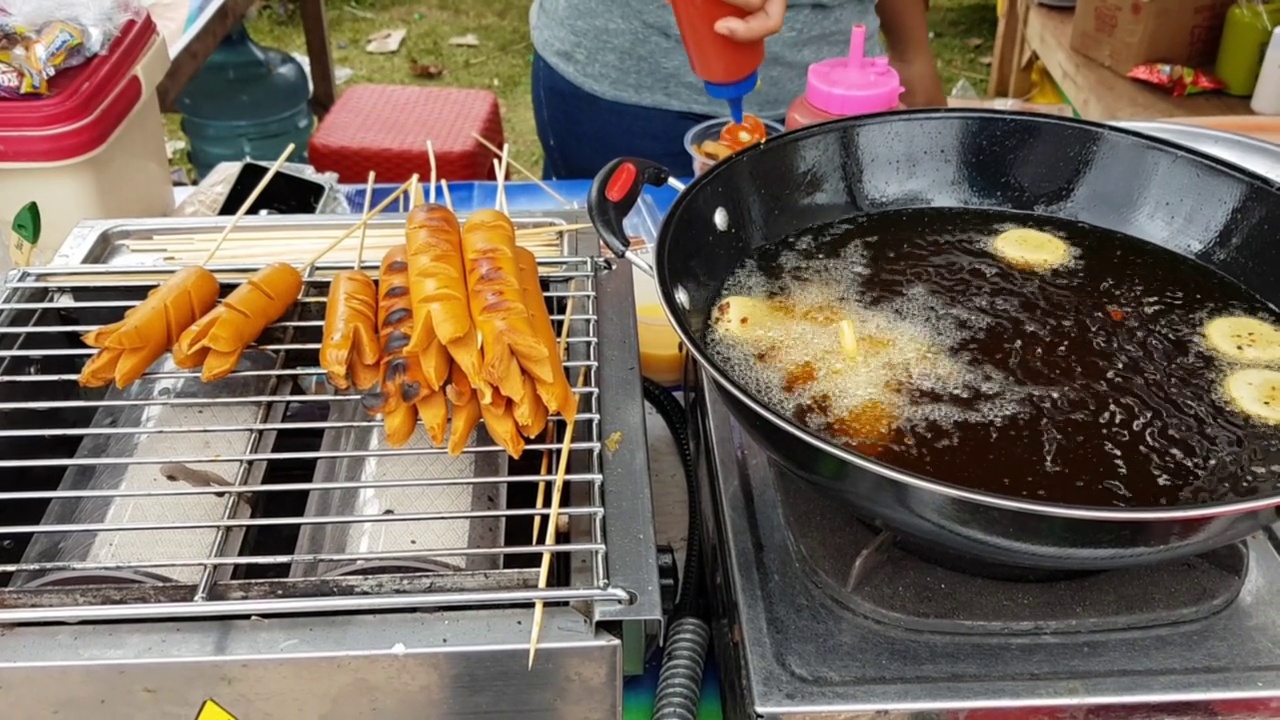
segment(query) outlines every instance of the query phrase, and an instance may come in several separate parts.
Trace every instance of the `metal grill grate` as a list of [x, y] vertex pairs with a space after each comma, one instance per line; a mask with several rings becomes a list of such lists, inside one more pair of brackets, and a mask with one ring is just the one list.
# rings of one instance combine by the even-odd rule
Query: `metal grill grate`
[[[531, 442], [520, 460], [511, 460], [480, 430], [459, 459], [428, 446], [420, 430], [409, 446], [395, 450], [382, 444], [381, 420], [366, 417], [356, 397], [332, 393], [316, 364], [331, 265], [315, 272], [288, 318], [269, 329], [232, 377], [209, 385], [163, 361], [126, 391], [85, 391], [75, 383], [80, 364], [93, 352], [79, 343], [78, 334], [118, 318], [169, 272], [155, 267], [90, 266], [22, 271], [0, 295], [0, 467], [6, 480], [0, 487], [0, 622], [69, 621], [162, 617], [225, 616], [469, 605], [523, 605], [535, 601], [628, 601], [627, 591], [609, 584], [605, 544], [597, 320], [597, 260], [583, 256], [540, 259], [548, 304], [558, 327], [572, 304], [566, 367], [571, 383], [583, 377], [557, 543], [547, 547], [533, 537], [533, 519], [549, 516], [532, 502], [539, 483], [553, 481], [561, 443]], [[537, 590], [537, 566], [544, 551], [555, 553], [557, 571], [547, 589]], [[210, 268], [228, 279], [257, 268], [227, 265]]]

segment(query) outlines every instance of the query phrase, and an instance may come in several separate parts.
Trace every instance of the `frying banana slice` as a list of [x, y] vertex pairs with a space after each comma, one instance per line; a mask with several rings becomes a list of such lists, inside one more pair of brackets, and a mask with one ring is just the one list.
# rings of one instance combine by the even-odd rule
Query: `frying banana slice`
[[725, 332], [740, 336], [751, 335], [776, 329], [785, 318], [779, 313], [773, 302], [744, 296], [732, 296], [724, 299], [712, 312], [712, 322], [715, 327]]
[[1018, 270], [1034, 272], [1045, 272], [1067, 264], [1072, 258], [1072, 248], [1061, 239], [1048, 233], [1028, 228], [1017, 228], [1005, 232], [996, 237], [992, 244], [992, 252], [1004, 263]]
[[1258, 368], [1249, 368], [1234, 371], [1228, 375], [1223, 385], [1226, 396], [1242, 413], [1267, 424], [1280, 425], [1280, 371]]
[[1256, 318], [1244, 316], [1228, 316], [1215, 319], [1206, 324], [1203, 331], [1205, 341], [1210, 349], [1230, 360], [1244, 363], [1269, 365], [1280, 364], [1280, 328], [1270, 323]]

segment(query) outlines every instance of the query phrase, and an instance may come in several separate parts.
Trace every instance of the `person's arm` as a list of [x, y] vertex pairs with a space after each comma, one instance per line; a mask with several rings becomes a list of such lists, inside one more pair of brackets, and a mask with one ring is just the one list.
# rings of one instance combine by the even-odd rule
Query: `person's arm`
[[946, 105], [946, 99], [937, 69], [937, 64], [929, 43], [929, 32], [927, 24], [927, 0], [879, 0], [876, 5], [882, 31], [888, 46], [890, 63], [900, 75], [905, 90], [901, 101], [908, 107], [933, 107]]

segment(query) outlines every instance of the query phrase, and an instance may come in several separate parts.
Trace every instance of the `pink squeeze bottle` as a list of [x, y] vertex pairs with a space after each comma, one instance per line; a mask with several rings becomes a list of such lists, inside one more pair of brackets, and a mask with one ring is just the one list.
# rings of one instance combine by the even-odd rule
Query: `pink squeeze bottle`
[[844, 117], [872, 114], [901, 108], [900, 97], [903, 90], [898, 73], [891, 67], [886, 56], [865, 57], [866, 26], [859, 24], [852, 27], [849, 55], [820, 61], [809, 65], [805, 93], [791, 104], [787, 112], [785, 128], [789, 130]]

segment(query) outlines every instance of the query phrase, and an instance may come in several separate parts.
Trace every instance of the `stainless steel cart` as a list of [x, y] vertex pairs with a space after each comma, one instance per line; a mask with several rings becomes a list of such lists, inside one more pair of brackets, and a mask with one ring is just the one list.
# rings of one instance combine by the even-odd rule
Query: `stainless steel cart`
[[[480, 432], [466, 454], [454, 459], [420, 440], [398, 450], [380, 445], [377, 422], [354, 409], [358, 399], [334, 393], [319, 377], [316, 356], [331, 265], [320, 264], [291, 315], [268, 331], [234, 377], [208, 387], [175, 367], [163, 367], [125, 391], [84, 391], [75, 383], [79, 364], [89, 354], [76, 335], [117, 317], [169, 272], [162, 259], [130, 250], [130, 237], [217, 230], [211, 219], [91, 222], [76, 229], [51, 268], [20, 271], [0, 294], [0, 589], [0, 699], [7, 717], [185, 718], [211, 698], [239, 718], [619, 718], [623, 674], [637, 669], [662, 628], [630, 269], [612, 270], [592, 233], [566, 231], [562, 256], [541, 258], [551, 312], [559, 324], [572, 297], [567, 371], [584, 379], [555, 545], [531, 532], [550, 515], [534, 503], [536, 487], [554, 478], [560, 443], [532, 443], [520, 460], [509, 460]], [[349, 225], [347, 218], [255, 218], [241, 224], [245, 230], [322, 230]], [[527, 668], [534, 601], [548, 604], [537, 660]], [[521, 227], [583, 222], [579, 214], [518, 219]], [[554, 553], [551, 582], [537, 589], [541, 554]], [[216, 266], [230, 276], [255, 267]], [[404, 220], [388, 216], [374, 224], [391, 228]]]

